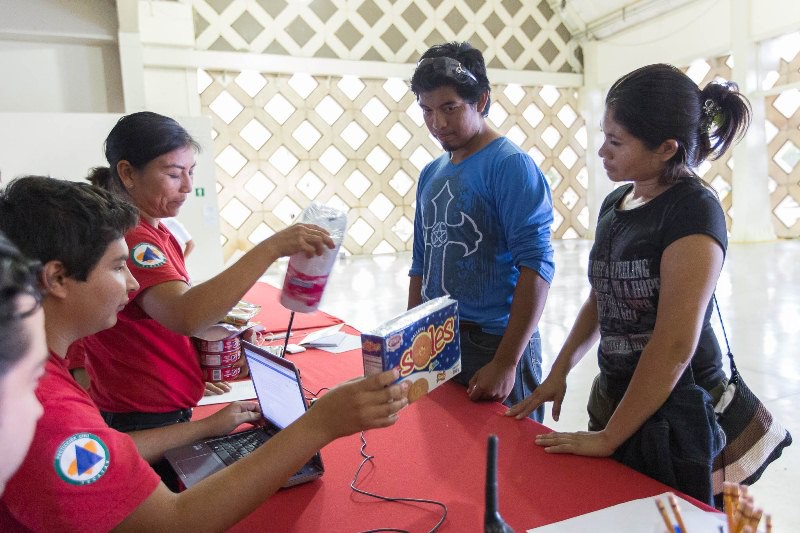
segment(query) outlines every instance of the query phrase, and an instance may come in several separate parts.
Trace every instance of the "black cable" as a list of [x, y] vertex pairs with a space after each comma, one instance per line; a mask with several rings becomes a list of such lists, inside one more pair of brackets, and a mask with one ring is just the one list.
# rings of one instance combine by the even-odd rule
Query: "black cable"
[[[360, 453], [363, 459], [356, 471], [354, 478], [350, 485], [351, 490], [364, 495], [389, 502], [400, 502], [423, 503], [439, 506], [443, 509], [443, 513], [440, 519], [428, 533], [434, 533], [441, 527], [445, 520], [447, 515], [447, 507], [444, 503], [430, 499], [399, 497], [389, 497], [380, 495], [366, 491], [355, 486], [361, 471], [366, 463], [371, 461], [375, 457], [364, 452], [367, 444], [363, 431], [360, 435], [362, 444], [360, 449]], [[410, 533], [409, 531], [402, 529], [388, 527], [366, 530], [359, 533], [367, 533], [392, 532], [399, 533]]]
[[316, 393], [303, 386], [303, 390], [309, 394], [310, 396], [305, 399], [309, 401], [317, 399], [320, 393], [327, 390], [331, 390], [327, 387], [323, 387], [319, 389]]

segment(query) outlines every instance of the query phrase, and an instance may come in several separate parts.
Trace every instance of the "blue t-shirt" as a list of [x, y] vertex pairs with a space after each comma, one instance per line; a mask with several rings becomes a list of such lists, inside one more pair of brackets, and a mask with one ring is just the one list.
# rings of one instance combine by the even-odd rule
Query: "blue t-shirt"
[[412, 263], [409, 276], [422, 276], [422, 301], [449, 294], [458, 301], [460, 320], [478, 323], [485, 332], [501, 335], [507, 326], [512, 298], [521, 266], [534, 270], [550, 284], [554, 274], [553, 250], [550, 241], [550, 227], [553, 221], [551, 192], [545, 178], [530, 156], [509, 140], [501, 137], [459, 163], [452, 164], [447, 152], [427, 165], [421, 172], [417, 190]]

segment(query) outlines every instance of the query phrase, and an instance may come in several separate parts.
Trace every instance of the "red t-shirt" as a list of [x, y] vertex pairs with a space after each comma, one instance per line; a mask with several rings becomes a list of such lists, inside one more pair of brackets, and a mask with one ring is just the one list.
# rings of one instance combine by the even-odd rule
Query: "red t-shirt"
[[108, 531], [116, 526], [148, 498], [160, 483], [160, 478], [139, 454], [135, 444], [129, 436], [108, 427], [93, 402], [69, 374], [66, 361], [51, 352], [36, 393], [45, 411], [38, 423], [31, 447], [21, 467], [9, 481], [0, 501], [0, 531]]
[[157, 229], [143, 221], [125, 236], [130, 252], [127, 263], [134, 277], [140, 285], [139, 291], [131, 295], [131, 301], [118, 316], [117, 324], [109, 329], [83, 339], [86, 358], [86, 369], [92, 381], [90, 395], [101, 410], [116, 413], [139, 412], [159, 413], [194, 407], [203, 395], [204, 387], [199, 359], [189, 337], [171, 331], [147, 315], [134, 300], [141, 292], [157, 284], [176, 280], [190, 284], [181, 249], [169, 231], [161, 225]]

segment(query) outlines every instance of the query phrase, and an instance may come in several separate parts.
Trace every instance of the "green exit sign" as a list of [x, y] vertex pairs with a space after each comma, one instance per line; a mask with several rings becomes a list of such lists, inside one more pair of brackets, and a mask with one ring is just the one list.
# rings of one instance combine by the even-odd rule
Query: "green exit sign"
[[204, 197], [205, 195], [205, 189], [202, 187], [199, 187], [195, 188], [195, 196], [198, 197]]

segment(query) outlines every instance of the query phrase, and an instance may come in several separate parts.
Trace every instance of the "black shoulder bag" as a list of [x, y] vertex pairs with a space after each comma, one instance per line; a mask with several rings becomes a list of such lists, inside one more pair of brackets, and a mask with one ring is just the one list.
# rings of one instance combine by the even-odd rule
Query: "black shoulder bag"
[[714, 461], [712, 478], [714, 498], [718, 508], [722, 505], [723, 483], [727, 481], [748, 485], [753, 483], [759, 479], [769, 464], [780, 457], [783, 449], [792, 443], [791, 435], [773, 416], [744, 382], [736, 366], [722, 319], [718, 302], [714, 295], [714, 301], [725, 341], [730, 365], [731, 376], [725, 391], [715, 408], [718, 422], [726, 434], [726, 445]]

